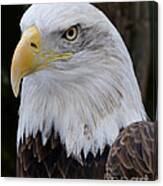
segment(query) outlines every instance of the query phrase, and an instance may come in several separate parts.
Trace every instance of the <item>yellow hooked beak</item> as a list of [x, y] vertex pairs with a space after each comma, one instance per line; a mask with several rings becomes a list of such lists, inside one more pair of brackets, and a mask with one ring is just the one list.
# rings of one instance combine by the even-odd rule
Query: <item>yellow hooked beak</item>
[[25, 76], [26, 76], [39, 69], [41, 69], [45, 68], [46, 64], [50, 62], [55, 61], [62, 59], [69, 59], [72, 55], [72, 53], [57, 54], [57, 53], [52, 52], [42, 53], [41, 50], [41, 35], [37, 27], [33, 26], [24, 31], [24, 32], [14, 52], [14, 53], [11, 66], [11, 83], [13, 92], [16, 98], [18, 96], [21, 79]]

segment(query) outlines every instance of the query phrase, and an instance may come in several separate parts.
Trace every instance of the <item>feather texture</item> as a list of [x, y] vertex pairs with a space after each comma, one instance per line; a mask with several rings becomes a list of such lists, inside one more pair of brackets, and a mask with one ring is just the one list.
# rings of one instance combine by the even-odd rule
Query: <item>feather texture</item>
[[137, 180], [135, 179], [153, 180], [157, 179], [157, 160], [157, 123], [147, 122], [139, 122], [133, 124], [129, 126], [121, 132], [113, 144], [109, 153], [109, 154], [106, 165], [106, 169], [105, 178], [108, 179], [130, 179]]
[[42, 145], [41, 133], [37, 134], [36, 138], [33, 139], [32, 137], [28, 138], [24, 143], [20, 145], [17, 158], [17, 177], [26, 177], [69, 178], [73, 178], [112, 179], [116, 179], [149, 180], [153, 180], [157, 179], [157, 144], [157, 123], [147, 122], [137, 122], [139, 123], [134, 123], [129, 126], [120, 133], [111, 148], [107, 145], [104, 149], [104, 151], [101, 155], [99, 151], [95, 158], [91, 152], [89, 152], [86, 158], [84, 158], [83, 150], [81, 154], [82, 159], [80, 164], [79, 161], [75, 160], [73, 156], [67, 157], [65, 146], [61, 144], [58, 136], [54, 138], [54, 131], [45, 146]]
[[71, 156], [68, 159], [67, 156], [65, 146], [60, 143], [59, 137], [54, 138], [54, 132], [50, 137], [46, 145], [44, 147], [42, 144], [41, 133], [38, 133], [35, 138], [30, 137], [25, 142], [20, 144], [17, 157], [17, 177], [33, 177], [52, 178], [50, 177], [57, 178], [86, 178], [103, 179], [106, 159], [109, 151], [109, 146], [106, 146], [103, 153], [98, 152], [95, 158], [91, 152], [90, 152], [86, 158], [84, 158], [84, 154], [82, 151], [81, 155], [82, 159], [82, 163], [80, 163]]

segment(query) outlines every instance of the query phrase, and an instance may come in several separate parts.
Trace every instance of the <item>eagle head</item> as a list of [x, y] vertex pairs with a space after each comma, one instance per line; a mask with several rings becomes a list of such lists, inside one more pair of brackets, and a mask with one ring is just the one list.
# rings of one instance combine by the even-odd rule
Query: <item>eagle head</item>
[[35, 137], [38, 132], [41, 132], [43, 145], [45, 145], [53, 130], [60, 136], [61, 143], [65, 145], [67, 156], [72, 155], [79, 159], [82, 149], [86, 157], [89, 151], [96, 155], [98, 151], [103, 152], [105, 145], [111, 145], [114, 141], [121, 129], [136, 121], [146, 120], [146, 114], [144, 110], [138, 85], [133, 69], [132, 61], [124, 43], [120, 35], [116, 29], [106, 16], [99, 10], [92, 5], [85, 3], [59, 3], [57, 4], [36, 4], [29, 7], [22, 17], [20, 24], [22, 35], [13, 55], [11, 70], [11, 82], [14, 95], [18, 96], [20, 84], [22, 79], [21, 96], [21, 102], [19, 112], [19, 122], [17, 136], [17, 147], [23, 139], [23, 136], [27, 137], [31, 136]]

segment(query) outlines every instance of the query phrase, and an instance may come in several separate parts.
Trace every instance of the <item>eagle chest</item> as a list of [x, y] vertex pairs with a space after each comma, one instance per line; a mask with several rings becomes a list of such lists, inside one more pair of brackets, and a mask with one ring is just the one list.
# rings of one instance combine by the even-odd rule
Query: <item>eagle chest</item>
[[32, 137], [24, 138], [25, 142], [20, 144], [18, 151], [17, 162], [17, 177], [31, 177], [54, 178], [85, 178], [104, 179], [105, 167], [106, 162], [109, 150], [109, 146], [106, 146], [102, 154], [98, 153], [95, 158], [91, 152], [90, 152], [85, 160], [83, 152], [81, 152], [81, 159], [82, 157], [81, 164], [71, 156], [67, 158], [65, 146], [60, 143], [59, 136], [55, 139], [53, 133], [47, 142], [45, 146], [42, 145], [41, 135], [39, 132], [34, 140]]

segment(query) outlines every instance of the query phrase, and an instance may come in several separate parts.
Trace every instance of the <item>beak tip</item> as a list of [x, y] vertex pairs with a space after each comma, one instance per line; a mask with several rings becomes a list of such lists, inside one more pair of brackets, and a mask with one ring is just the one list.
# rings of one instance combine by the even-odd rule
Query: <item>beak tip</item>
[[[19, 93], [19, 81], [13, 81], [13, 78], [11, 78], [11, 85], [14, 96], [17, 98]], [[15, 84], [15, 82], [16, 82], [16, 83]]]
[[14, 87], [12, 86], [13, 93], [15, 98], [19, 97], [18, 96], [19, 91], [17, 87], [15, 85]]
[[18, 96], [18, 92], [13, 92], [16, 99]]

